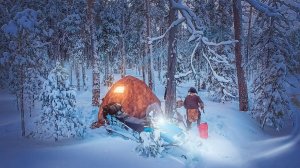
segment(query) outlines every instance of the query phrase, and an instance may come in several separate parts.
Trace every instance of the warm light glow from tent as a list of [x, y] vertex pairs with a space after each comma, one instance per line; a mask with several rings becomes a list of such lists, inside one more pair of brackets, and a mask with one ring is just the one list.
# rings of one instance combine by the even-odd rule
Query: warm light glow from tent
[[118, 86], [114, 89], [114, 93], [124, 93], [124, 88], [125, 90], [124, 86]]

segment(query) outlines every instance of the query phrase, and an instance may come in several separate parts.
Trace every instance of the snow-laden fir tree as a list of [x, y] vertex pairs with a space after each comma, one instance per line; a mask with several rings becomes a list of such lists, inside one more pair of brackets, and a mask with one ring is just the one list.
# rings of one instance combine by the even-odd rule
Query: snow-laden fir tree
[[3, 53], [3, 57], [0, 61], [1, 66], [3, 66], [5, 71], [4, 72], [8, 74], [6, 80], [8, 84], [8, 88], [16, 95], [18, 102], [18, 108], [21, 114], [22, 135], [25, 136], [25, 120], [26, 116], [25, 114], [26, 108], [32, 108], [35, 100], [34, 96], [39, 94], [40, 92], [42, 80], [46, 77], [48, 56], [47, 51], [46, 45], [43, 39], [44, 37], [44, 30], [40, 24], [39, 15], [38, 11], [28, 8], [16, 13], [12, 20], [11, 20], [1, 28], [4, 32], [6, 39], [8, 42], [7, 50]]
[[260, 121], [262, 127], [266, 126], [265, 125], [274, 127], [278, 130], [283, 127], [284, 123], [284, 119], [287, 118], [290, 111], [289, 104], [289, 100], [286, 93], [285, 86], [286, 68], [283, 56], [277, 53], [272, 57], [270, 57], [270, 63], [269, 68], [265, 68], [263, 72], [257, 77], [254, 83], [254, 107], [252, 111], [252, 115]]
[[37, 123], [36, 131], [32, 134], [36, 137], [43, 139], [49, 139], [57, 141], [63, 139], [77, 137], [83, 137], [85, 132], [85, 127], [83, 123], [81, 114], [76, 110], [76, 99], [75, 90], [70, 86], [67, 71], [59, 64], [61, 63], [56, 63], [56, 66], [50, 73], [47, 80], [44, 82], [43, 89], [40, 99], [42, 102], [42, 113]]
[[277, 130], [283, 127], [285, 123], [284, 119], [289, 117], [290, 110], [289, 107], [289, 99], [285, 87], [287, 75], [293, 74], [296, 68], [294, 67], [299, 67], [299, 62], [297, 62], [297, 52], [291, 39], [292, 34], [298, 27], [299, 21], [293, 20], [293, 19], [297, 12], [295, 9], [294, 3], [287, 5], [283, 0], [270, 0], [267, 5], [277, 10], [277, 12], [280, 13], [280, 17], [271, 17], [262, 13], [258, 13], [255, 21], [253, 25], [253, 41], [252, 46], [253, 54], [249, 56], [250, 60], [249, 65], [255, 79], [252, 85], [252, 89], [253, 95], [251, 96], [253, 100], [252, 111], [253, 116], [259, 120], [262, 127], [267, 126], [271, 126]]

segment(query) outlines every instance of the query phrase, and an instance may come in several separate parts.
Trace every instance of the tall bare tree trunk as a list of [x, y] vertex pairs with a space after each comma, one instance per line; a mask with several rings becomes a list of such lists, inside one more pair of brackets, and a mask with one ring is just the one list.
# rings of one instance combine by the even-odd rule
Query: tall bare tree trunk
[[147, 54], [142, 50], [141, 49], [142, 61], [142, 77], [144, 82], [146, 82], [146, 78], [145, 65], [145, 56], [146, 58], [145, 54]]
[[[247, 43], [247, 48], [245, 62], [246, 60], [245, 64], [248, 65], [245, 67], [249, 67], [248, 64], [249, 60], [251, 56], [251, 49], [250, 51], [251, 45], [252, 33], [251, 29], [252, 19], [252, 6], [250, 6], [249, 17], [248, 28]], [[250, 73], [250, 69], [248, 68], [246, 68], [247, 76], [248, 78], [246, 79], [250, 80], [251, 75]]]
[[88, 90], [87, 89], [86, 80], [87, 80], [86, 71], [86, 64], [84, 61], [81, 63], [82, 69], [82, 83], [84, 91]]
[[159, 60], [157, 60], [158, 64], [158, 80], [161, 81], [162, 80], [161, 77], [162, 61], [162, 60], [160, 56], [159, 55], [157, 59]]
[[146, 0], [146, 9], [147, 15], [146, 13], [147, 23], [147, 30], [146, 34], [147, 42], [148, 42], [146, 46], [146, 53], [148, 61], [148, 86], [149, 86], [151, 90], [152, 90], [156, 89], [154, 87], [153, 65], [152, 50], [152, 43], [149, 43], [149, 39], [151, 36], [151, 25], [150, 8], [150, 0]]
[[98, 55], [97, 54], [95, 42], [95, 19], [93, 8], [95, 0], [88, 0], [88, 4], [87, 2], [88, 8], [87, 7], [88, 15], [88, 19], [90, 32], [89, 33], [91, 41], [90, 45], [92, 57], [93, 61], [92, 60], [93, 68], [93, 73], [92, 71], [93, 77], [92, 100], [92, 104], [93, 106], [97, 106], [99, 105], [100, 95], [100, 78], [99, 63], [100, 59]]
[[109, 60], [109, 54], [111, 53], [105, 52], [105, 60], [104, 75], [104, 82], [106, 86], [107, 84], [108, 77], [109, 75], [109, 62], [110, 58]]
[[24, 138], [25, 134], [25, 117], [24, 102], [24, 64], [23, 66], [22, 64], [21, 68], [20, 72], [21, 71], [20, 75], [21, 79], [21, 87], [20, 102], [21, 104], [20, 103], [21, 108], [20, 106], [21, 118], [21, 125], [22, 135]]
[[74, 61], [74, 57], [71, 62], [70, 69], [70, 84], [73, 85], [73, 73]]
[[75, 74], [77, 83], [76, 81], [77, 92], [78, 91], [80, 91], [80, 76], [79, 65], [76, 61], [75, 66]]
[[[177, 42], [176, 37], [177, 27], [175, 26], [170, 29], [169, 33], [168, 42], [168, 56], [167, 75], [167, 80], [166, 97], [165, 108], [166, 114], [168, 117], [172, 117], [175, 111], [176, 93], [176, 88], [175, 73], [176, 69], [177, 49]], [[169, 14], [169, 25], [170, 25], [176, 20], [177, 16], [177, 10], [171, 7]], [[171, 6], [171, 2], [169, 0], [170, 6]]]
[[[162, 50], [160, 55], [158, 57], [158, 77], [159, 81], [162, 81], [162, 74], [161, 76], [162, 70], [162, 65], [163, 61], [162, 57], [163, 49], [163, 44], [164, 44], [163, 40], [161, 40], [160, 45], [161, 50]], [[164, 33], [163, 28], [162, 26], [160, 30], [160, 35], [162, 35]], [[164, 21], [161, 22], [164, 23]]]
[[122, 30], [121, 45], [122, 45], [121, 48], [122, 63], [121, 70], [121, 76], [122, 78], [125, 77], [126, 73], [126, 58], [125, 43], [125, 20], [124, 22], [125, 18], [124, 20], [125, 10], [125, 2], [126, 1], [122, 0], [123, 7], [122, 8]]
[[235, 39], [238, 40], [238, 41], [235, 46], [236, 67], [237, 69], [238, 86], [239, 96], [239, 107], [240, 111], [248, 111], [248, 99], [247, 86], [244, 74], [244, 70], [242, 66], [242, 42], [241, 35], [242, 31], [241, 18], [241, 0], [233, 0], [233, 7], [234, 25], [234, 29]]
[[[195, 77], [195, 84], [197, 85], [195, 85], [198, 91], [202, 90], [201, 89], [201, 82], [200, 73], [201, 69], [200, 64], [201, 59], [200, 61], [201, 54], [200, 56], [199, 49], [197, 52], [196, 50], [195, 57], [196, 67], [197, 71]], [[198, 47], [201, 48], [201, 47], [202, 46]]]
[[122, 39], [122, 43], [121, 52], [122, 58], [121, 73], [121, 78], [125, 77], [126, 73], [126, 69], [125, 71], [126, 65], [126, 59], [125, 44], [124, 35], [123, 35]]

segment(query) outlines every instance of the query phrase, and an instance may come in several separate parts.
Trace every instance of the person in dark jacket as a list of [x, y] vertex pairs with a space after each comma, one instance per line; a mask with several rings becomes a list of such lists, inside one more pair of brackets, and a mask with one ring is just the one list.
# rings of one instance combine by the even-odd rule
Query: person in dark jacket
[[201, 113], [199, 109], [199, 107], [202, 111], [204, 108], [204, 104], [200, 97], [197, 94], [196, 88], [192, 87], [188, 90], [188, 94], [184, 101], [184, 106], [186, 109], [187, 120], [186, 121], [187, 125], [187, 129], [190, 129], [191, 127], [192, 122], [193, 122], [197, 121], [197, 125], [199, 125], [201, 120]]

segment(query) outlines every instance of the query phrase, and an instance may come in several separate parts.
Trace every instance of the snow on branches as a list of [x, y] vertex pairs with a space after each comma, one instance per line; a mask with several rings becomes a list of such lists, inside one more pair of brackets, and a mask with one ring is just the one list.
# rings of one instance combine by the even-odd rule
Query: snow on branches
[[282, 17], [282, 15], [275, 9], [256, 0], [246, 0], [248, 3], [256, 9], [270, 17]]
[[56, 141], [72, 137], [82, 137], [85, 132], [85, 126], [84, 126], [80, 115], [76, 109], [76, 94], [74, 89], [70, 86], [67, 71], [57, 62], [56, 66], [50, 73], [47, 80], [44, 83], [42, 92], [40, 98], [42, 102], [42, 113], [39, 119], [36, 123], [36, 130], [32, 132], [33, 137], [36, 137], [45, 140], [54, 140]]
[[154, 157], [161, 156], [162, 152], [166, 149], [163, 146], [163, 141], [160, 137], [160, 133], [159, 131], [156, 131], [152, 132], [141, 132], [140, 135], [142, 142], [139, 146], [136, 147], [136, 151], [141, 155], [147, 157]]
[[[253, 45], [252, 59], [247, 66], [248, 66], [252, 76], [255, 80], [251, 85], [252, 89], [252, 93], [251, 97], [253, 102], [252, 113], [253, 117], [260, 121], [261, 127], [270, 126], [279, 131], [283, 127], [285, 123], [290, 122], [290, 120], [285, 120], [290, 117], [289, 99], [286, 88], [287, 80], [288, 75], [293, 75], [297, 67], [299, 67], [299, 53], [297, 56], [297, 48], [290, 39], [294, 39], [294, 35], [290, 32], [297, 31], [297, 27], [293, 21], [288, 20], [290, 19], [289, 15], [285, 14], [285, 21], [277, 18], [270, 18], [266, 15], [258, 15], [255, 23], [253, 27], [253, 40], [252, 47]], [[276, 8], [282, 11], [284, 9], [288, 13], [296, 13], [293, 8], [287, 7], [284, 1], [273, 0], [268, 2], [269, 6]], [[252, 60], [257, 60], [254, 64]]]
[[266, 125], [271, 126], [278, 130], [283, 127], [284, 123], [284, 119], [287, 117], [290, 110], [289, 105], [289, 99], [287, 96], [284, 84], [285, 77], [287, 72], [286, 67], [283, 56], [278, 54], [274, 54], [270, 59], [270, 68], [266, 68], [262, 74], [257, 77], [254, 83], [254, 89], [253, 91], [255, 96], [254, 101], [254, 108], [252, 109], [252, 113], [253, 117], [258, 119], [260, 122], [263, 129]]
[[218, 50], [220, 53], [221, 48], [229, 48], [225, 46], [232, 45], [239, 41], [235, 40], [226, 40], [218, 42], [209, 41], [207, 37], [204, 36], [203, 26], [204, 26], [194, 12], [188, 7], [184, 4], [182, 0], [177, 1], [170, 0], [172, 8], [177, 9], [180, 13], [180, 17], [171, 24], [166, 31], [162, 35], [158, 37], [148, 38], [148, 43], [152, 43], [157, 40], [160, 40], [165, 37], [165, 36], [171, 28], [180, 24], [184, 22], [186, 24], [187, 28], [191, 35], [188, 40], [188, 42], [197, 42], [190, 57], [190, 62], [193, 75], [194, 74], [196, 81], [200, 80], [199, 72], [196, 71], [193, 64], [196, 52], [200, 49], [201, 51], [200, 55], [202, 55], [205, 59], [210, 68], [211, 72], [207, 75], [213, 75], [208, 79], [211, 84], [209, 88], [212, 93], [210, 94], [214, 96], [213, 100], [219, 101], [223, 101], [235, 99], [237, 94], [236, 92], [237, 88], [235, 76], [235, 68], [231, 65], [233, 61], [222, 53], [230, 54], [230, 52], [225, 51], [221, 51], [222, 54], [218, 54]]

